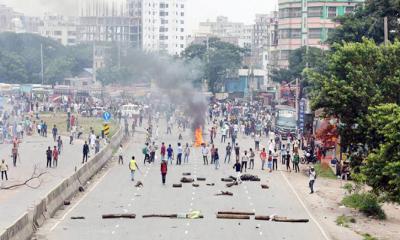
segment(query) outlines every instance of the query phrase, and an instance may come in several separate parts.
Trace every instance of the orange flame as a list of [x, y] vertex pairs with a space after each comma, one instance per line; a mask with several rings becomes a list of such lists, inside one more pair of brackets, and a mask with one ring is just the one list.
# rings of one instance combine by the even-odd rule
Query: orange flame
[[195, 131], [195, 141], [194, 146], [196, 147], [200, 147], [202, 145], [203, 141], [202, 130], [201, 128], [197, 128]]

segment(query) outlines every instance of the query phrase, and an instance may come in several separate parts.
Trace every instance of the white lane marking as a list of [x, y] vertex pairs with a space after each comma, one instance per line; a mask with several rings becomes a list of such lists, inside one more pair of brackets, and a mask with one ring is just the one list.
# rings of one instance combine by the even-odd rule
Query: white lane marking
[[330, 240], [330, 239], [326, 233], [323, 229], [322, 227], [316, 220], [306, 206], [295, 190], [294, 188], [285, 175], [281, 172], [280, 173], [281, 175], [285, 180], [300, 203], [312, 220], [315, 223], [326, 240]]
[[70, 209], [68, 209], [61, 219], [55, 223], [53, 227], [50, 229], [50, 233], [51, 232], [64, 220], [66, 216], [74, 210], [88, 195], [90, 193], [96, 188], [109, 173], [109, 172], [114, 168], [110, 167], [103, 176], [99, 178], [97, 182], [87, 191], [84, 194]]

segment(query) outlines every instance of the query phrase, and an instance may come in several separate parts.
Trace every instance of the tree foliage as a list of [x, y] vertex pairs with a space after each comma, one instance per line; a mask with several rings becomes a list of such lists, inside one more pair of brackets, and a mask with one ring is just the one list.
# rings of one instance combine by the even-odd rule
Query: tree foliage
[[0, 81], [8, 83], [41, 83], [41, 44], [43, 47], [43, 55], [45, 84], [51, 84], [62, 81], [66, 77], [76, 76], [84, 67], [91, 67], [92, 63], [91, 50], [90, 46], [82, 45], [70, 47], [66, 47], [53, 40], [33, 34], [19, 34], [7, 32], [0, 34]]
[[372, 39], [377, 43], [381, 43], [384, 42], [384, 17], [388, 17], [389, 40], [392, 41], [400, 36], [400, 25], [398, 21], [400, 17], [400, 0], [368, 0], [363, 4], [358, 6], [354, 13], [339, 17], [335, 20], [341, 25], [334, 30], [333, 30], [329, 37], [328, 42], [331, 43], [354, 42], [362, 42], [364, 37]]
[[[203, 79], [208, 79], [208, 87], [211, 92], [215, 92], [220, 91], [224, 83], [227, 74], [232, 71], [236, 70], [240, 68], [242, 64], [243, 57], [246, 52], [246, 50], [236, 46], [230, 43], [224, 42], [217, 38], [210, 38], [208, 42], [208, 50], [206, 42], [203, 44], [193, 44], [186, 48], [182, 54], [182, 58], [186, 60], [191, 60], [198, 59], [204, 63], [203, 74]], [[202, 78], [197, 81], [201, 82]]]

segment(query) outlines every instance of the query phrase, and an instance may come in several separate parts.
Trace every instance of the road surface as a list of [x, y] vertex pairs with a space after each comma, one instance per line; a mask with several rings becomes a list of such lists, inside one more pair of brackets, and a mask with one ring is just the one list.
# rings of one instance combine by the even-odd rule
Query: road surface
[[[181, 166], [169, 166], [166, 186], [161, 185], [161, 180], [159, 160], [153, 165], [143, 165], [141, 151], [144, 140], [144, 133], [139, 133], [125, 145], [126, 152], [124, 165], [118, 165], [115, 161], [83, 195], [73, 200], [71, 206], [59, 212], [37, 232], [37, 239], [67, 240], [74, 239], [125, 239], [129, 238], [142, 239], [269, 239], [282, 239], [289, 240], [308, 239], [319, 240], [326, 239], [317, 223], [310, 219], [310, 223], [280, 223], [267, 221], [245, 220], [234, 220], [216, 219], [215, 212], [223, 210], [252, 211], [259, 215], [276, 215], [297, 218], [310, 218], [309, 214], [302, 205], [292, 189], [279, 171], [271, 173], [260, 171], [261, 164], [257, 157], [255, 169], [247, 172], [259, 175], [261, 182], [245, 182], [241, 185], [227, 188], [220, 178], [234, 175], [233, 162], [227, 165], [223, 163], [225, 144], [216, 144], [220, 150], [221, 168], [216, 171], [213, 165], [204, 166], [200, 154], [200, 149], [192, 149], [192, 153], [189, 163]], [[199, 210], [204, 215], [204, 219], [189, 220], [183, 219], [143, 219], [140, 215], [157, 213], [162, 214], [185, 213], [194, 210]], [[131, 182], [128, 167], [128, 158], [133, 155], [137, 157], [141, 172], [137, 174], [136, 180], [144, 183], [143, 189], [134, 187], [135, 182]], [[184, 172], [190, 172], [193, 178], [200, 177], [205, 177], [207, 182], [198, 182], [201, 187], [195, 188], [189, 183], [183, 184], [183, 188], [172, 188], [172, 183], [178, 183]], [[102, 219], [100, 215], [108, 213], [133, 213], [137, 215], [136, 219]], [[175, 136], [162, 134], [161, 140], [176, 147], [178, 141]], [[242, 149], [252, 147], [255, 143], [249, 138], [239, 138]], [[214, 196], [222, 190], [233, 192], [234, 196]], [[187, 132], [184, 136], [183, 144], [192, 140], [191, 133]], [[266, 183], [271, 187], [267, 190], [261, 189], [260, 183]], [[74, 216], [84, 216], [84, 220], [70, 220]], [[206, 186], [206, 183], [215, 183], [215, 186]], [[263, 139], [264, 145], [267, 140]]]

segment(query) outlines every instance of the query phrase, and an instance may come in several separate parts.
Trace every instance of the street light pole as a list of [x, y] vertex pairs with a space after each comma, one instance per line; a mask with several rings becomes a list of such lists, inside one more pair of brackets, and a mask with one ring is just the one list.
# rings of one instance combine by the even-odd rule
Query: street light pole
[[43, 55], [43, 44], [39, 45], [41, 46], [41, 77], [42, 85], [44, 85], [44, 70]]
[[384, 17], [384, 42], [385, 46], [388, 45], [389, 40], [388, 37], [388, 17]]

